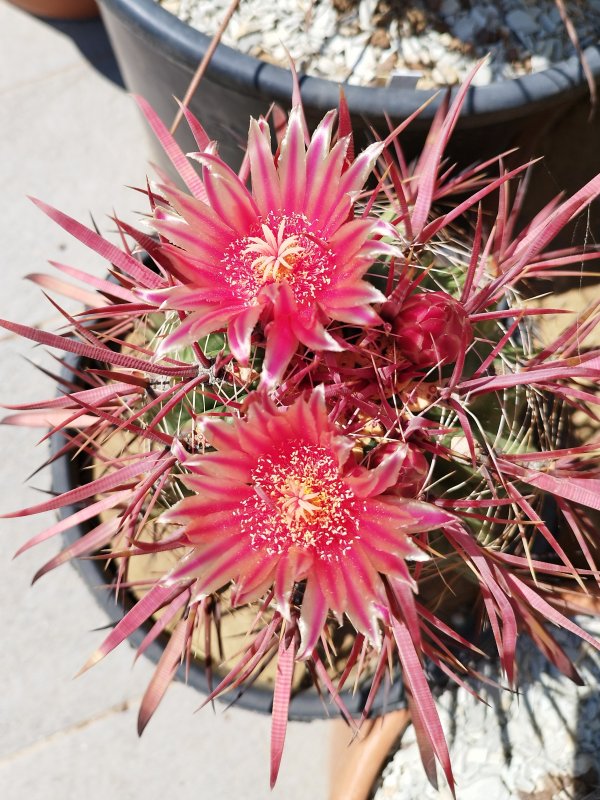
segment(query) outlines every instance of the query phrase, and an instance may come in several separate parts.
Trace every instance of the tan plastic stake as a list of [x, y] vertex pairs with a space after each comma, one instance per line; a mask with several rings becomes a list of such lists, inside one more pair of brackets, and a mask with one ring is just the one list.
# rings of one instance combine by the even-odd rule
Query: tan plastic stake
[[328, 800], [367, 800], [374, 784], [391, 750], [404, 733], [410, 721], [410, 713], [406, 708], [388, 713], [384, 716], [363, 722], [358, 738], [350, 743], [352, 733], [342, 719], [332, 723], [332, 733], [330, 741], [331, 755], [330, 783], [331, 788]]

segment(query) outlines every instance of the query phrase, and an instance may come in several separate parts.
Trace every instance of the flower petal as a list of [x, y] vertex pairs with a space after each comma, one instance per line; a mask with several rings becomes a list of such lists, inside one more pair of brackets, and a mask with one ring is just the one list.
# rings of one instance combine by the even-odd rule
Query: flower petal
[[342, 308], [349, 308], [372, 303], [381, 303], [387, 300], [386, 296], [372, 285], [366, 281], [356, 281], [352, 283], [344, 285], [337, 285], [323, 293], [319, 297], [319, 303], [329, 309]]
[[244, 366], [248, 364], [251, 346], [251, 334], [258, 321], [263, 309], [262, 305], [253, 305], [244, 309], [231, 320], [228, 327], [228, 341], [231, 351], [238, 362]]
[[202, 545], [213, 539], [229, 539], [239, 533], [239, 526], [232, 518], [231, 510], [222, 510], [209, 515], [195, 516], [185, 530], [185, 537], [190, 544], [195, 545]]
[[322, 560], [315, 560], [314, 566], [316, 579], [319, 581], [319, 585], [329, 607], [332, 611], [340, 615], [344, 613], [347, 603], [347, 594], [345, 578], [338, 562], [330, 562]]
[[226, 553], [218, 562], [214, 563], [208, 572], [203, 571], [195, 587], [195, 591], [199, 595], [210, 593], [230, 583], [239, 572], [244, 572], [255, 557], [255, 553], [250, 550], [246, 542], [240, 540], [235, 543], [235, 547]]
[[327, 618], [328, 606], [317, 580], [311, 576], [307, 581], [302, 602], [299, 624], [301, 636], [301, 645], [297, 656], [298, 660], [309, 658], [320, 637]]
[[244, 483], [249, 481], [253, 460], [248, 454], [241, 451], [234, 452], [230, 451], [224, 451], [222, 452], [215, 452], [205, 453], [198, 462], [198, 468], [204, 474], [223, 479], [227, 479], [233, 481], [239, 481]]
[[[240, 485], [226, 483], [223, 487], [216, 487], [214, 480], [210, 481], [206, 477], [199, 479], [200, 486], [197, 481], [187, 480], [195, 476], [182, 476], [183, 483], [194, 491], [198, 489], [203, 494], [196, 494], [186, 498], [161, 514], [161, 522], [168, 523], [186, 524], [199, 516], [209, 516], [218, 512], [226, 511], [230, 513], [237, 507], [242, 499], [250, 493], [250, 488], [244, 491], [245, 487]], [[204, 489], [209, 488], [215, 487], [213, 491], [209, 492]]]
[[172, 184], [159, 184], [158, 188], [164, 195], [170, 204], [203, 239], [208, 239], [225, 249], [235, 235], [233, 230], [222, 218], [217, 215], [210, 205], [181, 191]]
[[[205, 415], [200, 422], [200, 429], [207, 442], [217, 450], [237, 450], [239, 447], [239, 441], [240, 425], [236, 420], [230, 421], [209, 417]], [[194, 459], [189, 459], [185, 465], [195, 464]], [[201, 464], [202, 455], [197, 459]]]
[[209, 313], [215, 309], [218, 303], [220, 308], [225, 305], [232, 306], [237, 300], [228, 289], [220, 289], [190, 286], [176, 286], [169, 289], [148, 293], [148, 297], [163, 298], [161, 305], [162, 309], [179, 310], [198, 313]]
[[240, 306], [219, 307], [219, 306], [203, 313], [194, 313], [188, 316], [173, 332], [163, 339], [156, 351], [156, 357], [160, 358], [168, 352], [176, 348], [191, 344], [209, 334], [225, 327], [233, 316], [240, 312]]
[[234, 230], [241, 236], [245, 235], [251, 227], [257, 223], [260, 212], [250, 193], [235, 174], [219, 157], [203, 153], [192, 156], [204, 166], [204, 183], [210, 203], [214, 211]]
[[369, 306], [354, 306], [356, 307], [326, 308], [327, 314], [332, 320], [337, 320], [351, 324], [369, 326], [375, 326], [383, 324], [382, 320], [376, 312]]
[[379, 465], [373, 469], [363, 470], [359, 475], [349, 475], [346, 479], [355, 494], [363, 498], [380, 494], [395, 484], [401, 467], [407, 455], [408, 447], [404, 444], [398, 442], [398, 446], [384, 457]]
[[290, 601], [291, 597], [297, 577], [297, 562], [293, 548], [287, 554], [280, 558], [277, 564], [275, 573], [274, 590], [275, 599], [279, 611], [285, 619], [290, 620]]
[[311, 138], [306, 154], [306, 165], [307, 175], [312, 176], [317, 174], [327, 157], [330, 150], [331, 139], [333, 128], [337, 115], [336, 110], [331, 110], [326, 114], [317, 127]]
[[293, 332], [288, 315], [276, 313], [275, 318], [270, 322], [265, 331], [267, 342], [261, 377], [261, 387], [270, 388], [281, 382], [285, 371], [298, 346], [298, 338]]
[[[356, 629], [366, 635], [375, 646], [379, 646], [380, 636], [375, 605], [376, 601], [380, 600], [383, 589], [381, 582], [363, 551], [355, 543], [352, 548], [344, 557], [343, 569], [347, 592], [346, 612]], [[380, 591], [378, 584], [382, 587]]]
[[265, 592], [273, 583], [276, 563], [271, 557], [261, 558], [260, 553], [255, 553], [256, 560], [253, 564], [249, 564], [244, 571], [240, 571], [237, 578], [237, 583], [233, 590], [231, 602], [233, 607], [239, 606], [252, 602], [262, 596]]
[[171, 242], [179, 246], [187, 253], [199, 259], [207, 265], [218, 265], [222, 259], [223, 251], [221, 245], [201, 236], [198, 231], [193, 230], [184, 219], [173, 217], [155, 218], [150, 222], [153, 228]]
[[307, 324], [298, 317], [291, 319], [292, 328], [294, 333], [298, 340], [311, 349], [318, 351], [322, 350], [338, 352], [342, 351], [343, 347], [340, 343], [329, 334], [317, 319], [313, 319], [311, 323]]
[[270, 137], [268, 133], [268, 126], [263, 133], [255, 119], [251, 119], [248, 140], [248, 155], [250, 163], [252, 183], [252, 192], [256, 203], [262, 216], [266, 216], [270, 211], [275, 211], [281, 209], [281, 195], [280, 184], [271, 149]]
[[374, 219], [369, 217], [355, 219], [343, 224], [333, 233], [329, 239], [330, 247], [336, 255], [337, 261], [341, 264], [346, 264], [359, 253], [362, 247], [372, 234], [374, 229]]
[[344, 138], [336, 143], [324, 160], [317, 172], [311, 175], [306, 191], [305, 208], [305, 213], [309, 219], [313, 219], [323, 225], [328, 216], [328, 210], [339, 198], [338, 186], [349, 143], [348, 139]]
[[411, 574], [405, 559], [399, 554], [391, 550], [386, 550], [376, 549], [367, 537], [363, 536], [361, 539], [361, 547], [373, 568], [378, 572], [389, 578], [394, 577], [410, 585], [412, 590], [417, 591], [417, 585]]
[[339, 200], [336, 205], [329, 208], [329, 213], [322, 218], [322, 222], [325, 234], [332, 234], [344, 222], [348, 215], [347, 204], [349, 197], [353, 204], [356, 195], [362, 188], [377, 159], [383, 150], [384, 145], [380, 141], [370, 145], [358, 156], [341, 176], [337, 188]]
[[[219, 564], [224, 558], [228, 558], [232, 550], [237, 555], [245, 543], [240, 535], [236, 537], [222, 537], [202, 548], [197, 547], [187, 556], [181, 559], [178, 564], [164, 579], [164, 585], [168, 587], [188, 577], [199, 575], [201, 570], [208, 565]], [[206, 573], [202, 572], [203, 578]]]
[[300, 106], [296, 106], [291, 111], [286, 132], [281, 145], [281, 150], [277, 169], [280, 177], [282, 196], [282, 210], [289, 213], [303, 209], [306, 183], [306, 154], [304, 140], [304, 133]]

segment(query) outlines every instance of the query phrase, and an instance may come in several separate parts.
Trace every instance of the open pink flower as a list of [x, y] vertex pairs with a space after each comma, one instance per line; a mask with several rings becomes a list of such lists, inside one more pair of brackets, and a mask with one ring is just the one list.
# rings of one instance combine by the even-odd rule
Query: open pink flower
[[252, 191], [215, 153], [214, 144], [192, 157], [202, 164], [205, 200], [188, 196], [171, 186], [159, 187], [174, 213], [158, 207], [152, 224], [164, 238], [181, 284], [165, 290], [141, 292], [145, 299], [187, 313], [185, 320], [161, 343], [160, 354], [226, 327], [231, 351], [242, 364], [249, 360], [252, 332], [260, 319], [266, 335], [266, 351], [261, 380], [268, 387], [280, 379], [299, 342], [314, 350], [339, 350], [343, 346], [325, 328], [333, 320], [368, 326], [381, 321], [370, 305], [386, 298], [362, 277], [378, 255], [390, 251], [389, 246], [370, 237], [393, 233], [391, 227], [374, 217], [350, 218], [354, 203], [383, 146], [373, 144], [347, 165], [348, 136], [330, 145], [336, 112], [327, 113], [306, 148], [301, 109], [293, 108], [278, 158], [273, 156], [267, 123], [251, 120], [248, 147]]
[[405, 559], [424, 559], [424, 553], [411, 538], [414, 533], [439, 527], [450, 519], [447, 514], [428, 504], [403, 499], [385, 491], [395, 485], [407, 452], [403, 444], [387, 453], [374, 470], [357, 465], [352, 452], [355, 441], [338, 433], [328, 418], [322, 391], [316, 388], [308, 398], [300, 397], [292, 406], [280, 409], [265, 398], [253, 401], [244, 420], [209, 420], [204, 423], [203, 434], [215, 451], [188, 457], [184, 464], [191, 472], [182, 478], [193, 494], [174, 507], [163, 519], [186, 525], [184, 537], [194, 549], [169, 577], [169, 583], [197, 577], [197, 592], [209, 593], [233, 581], [233, 605], [254, 601], [273, 585], [279, 611], [288, 618], [296, 584], [306, 579], [300, 613], [301, 656], [309, 656], [318, 640], [329, 611], [348, 615], [356, 629], [378, 643], [378, 609], [387, 605], [385, 587], [381, 574], [413, 585]]

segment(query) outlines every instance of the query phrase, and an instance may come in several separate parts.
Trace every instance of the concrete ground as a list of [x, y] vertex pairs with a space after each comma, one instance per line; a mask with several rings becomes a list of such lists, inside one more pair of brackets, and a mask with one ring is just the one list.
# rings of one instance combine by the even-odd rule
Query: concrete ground
[[[141, 740], [136, 735], [137, 705], [153, 670], [143, 658], [133, 668], [133, 650], [125, 645], [81, 678], [72, 678], [105, 635], [99, 629], [110, 622], [72, 566], [66, 565], [30, 586], [33, 573], [59, 549], [59, 542], [50, 542], [12, 561], [15, 550], [50, 521], [34, 518], [0, 522], [0, 607], [3, 611], [0, 650], [0, 794], [1, 800], [120, 800], [172, 798], [179, 800], [241, 800], [326, 798], [329, 723], [290, 724], [279, 784], [272, 794], [268, 788], [269, 718], [237, 709], [195, 712], [201, 695], [181, 684], [173, 686]], [[31, 193], [85, 222], [92, 216], [108, 232], [112, 209], [131, 220], [132, 210], [145, 208], [142, 200], [124, 186], [143, 183], [150, 148], [136, 108], [122, 87], [100, 22], [55, 25], [33, 18], [0, 0], [0, 182], [3, 200], [0, 218], [0, 317], [32, 325], [58, 326], [58, 319], [36, 285], [22, 279], [29, 273], [49, 271], [47, 260], [94, 268], [102, 275], [106, 266], [54, 225], [25, 198]], [[39, 502], [50, 485], [47, 471], [24, 483], [46, 456], [46, 446], [32, 447], [44, 432], [5, 427], [0, 430], [0, 514]], [[0, 404], [52, 396], [53, 384], [24, 359], [52, 367], [50, 355], [4, 333], [0, 337]]]

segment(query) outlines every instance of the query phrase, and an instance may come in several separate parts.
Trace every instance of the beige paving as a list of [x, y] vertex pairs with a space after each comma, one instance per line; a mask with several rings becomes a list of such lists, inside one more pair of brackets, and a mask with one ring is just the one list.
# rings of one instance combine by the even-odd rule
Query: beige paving
[[[43, 519], [0, 521], [0, 605], [3, 623], [0, 644], [0, 796], [4, 800], [127, 800], [131, 798], [193, 800], [326, 798], [328, 723], [291, 724], [280, 781], [274, 794], [268, 791], [268, 718], [238, 709], [194, 712], [201, 700], [197, 692], [183, 685], [175, 685], [140, 741], [135, 732], [136, 706], [152, 671], [145, 659], [132, 666], [133, 651], [127, 646], [75, 681], [72, 677], [102, 638], [108, 619], [72, 566], [65, 566], [30, 588], [30, 579], [38, 567], [59, 549], [53, 541], [12, 561], [14, 550], [43, 526]], [[18, 11], [0, 0], [0, 187], [0, 316], [30, 324], [59, 324], [37, 287], [22, 279], [27, 273], [45, 271], [48, 258], [103, 272], [106, 266], [42, 215], [25, 197], [34, 194], [85, 222], [91, 213], [103, 229], [111, 229], [105, 218], [114, 209], [131, 219], [131, 208], [143, 210], [143, 202], [124, 186], [143, 182], [149, 149], [138, 113], [130, 98], [85, 58], [68, 33]], [[49, 488], [49, 475], [41, 473], [26, 486], [24, 481], [45, 457], [46, 449], [32, 450], [42, 432], [0, 427], [0, 512], [36, 503]], [[0, 404], [52, 395], [52, 384], [23, 360], [23, 355], [50, 367], [50, 356], [0, 332]], [[87, 28], [96, 63], [104, 68], [111, 57], [98, 22], [96, 26], [97, 42]]]

